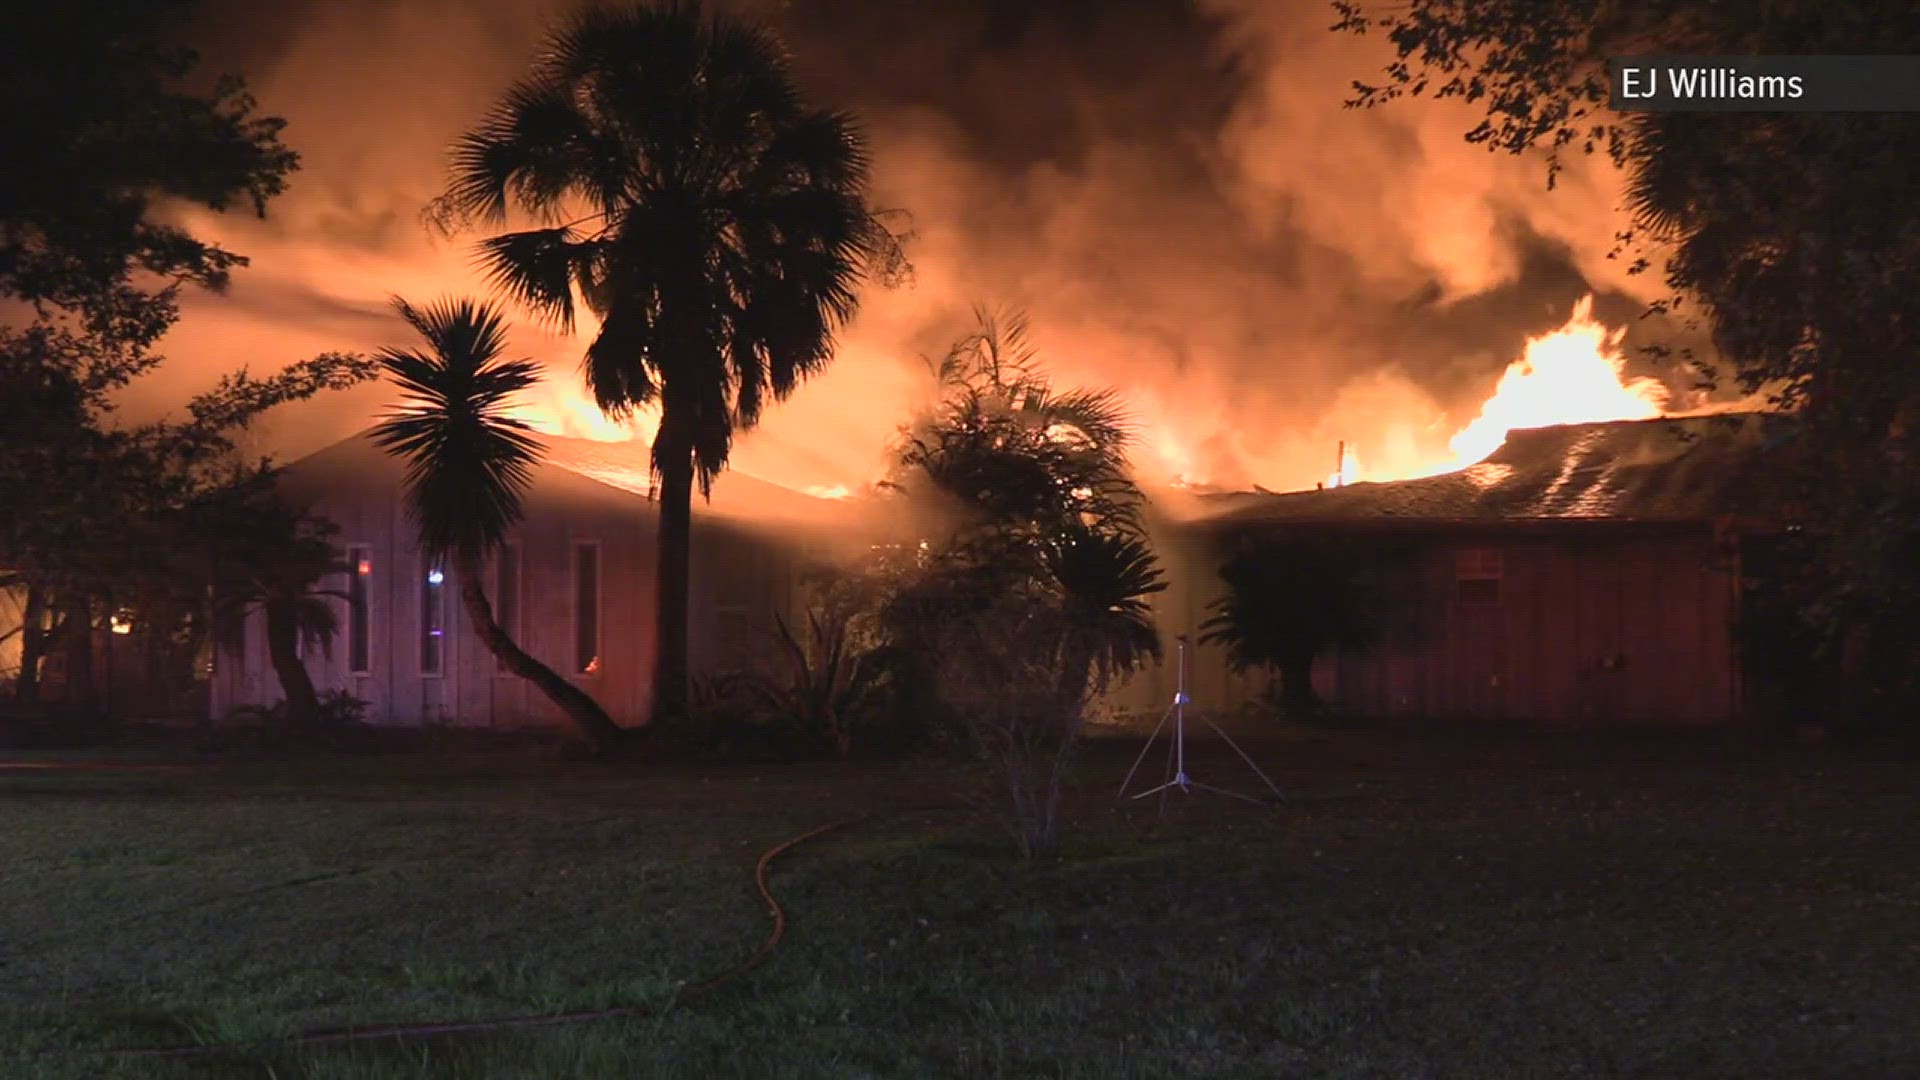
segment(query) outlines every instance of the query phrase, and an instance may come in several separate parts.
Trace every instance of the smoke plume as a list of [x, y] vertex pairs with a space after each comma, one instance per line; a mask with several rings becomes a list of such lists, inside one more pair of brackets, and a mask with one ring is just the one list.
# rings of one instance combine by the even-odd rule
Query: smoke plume
[[[1374, 76], [1386, 57], [1382, 40], [1331, 34], [1332, 10], [1318, 2], [1018, 0], [912, 6], [885, 0], [793, 0], [756, 7], [785, 33], [809, 92], [862, 118], [873, 147], [878, 203], [912, 214], [915, 280], [908, 289], [870, 289], [830, 372], [803, 388], [738, 445], [736, 466], [791, 487], [859, 485], [879, 474], [889, 438], [933, 387], [920, 357], [941, 352], [982, 304], [1022, 307], [1059, 382], [1111, 385], [1126, 393], [1142, 424], [1142, 477], [1283, 488], [1309, 486], [1333, 467], [1335, 443], [1346, 439], [1369, 465], [1428, 460], [1473, 413], [1528, 337], [1563, 323], [1577, 298], [1594, 291], [1601, 320], [1630, 327], [1627, 348], [1677, 332], [1637, 318], [1651, 284], [1605, 256], [1618, 226], [1619, 179], [1603, 161], [1581, 161], [1550, 193], [1541, 161], [1492, 154], [1464, 142], [1472, 107], [1424, 100], [1366, 112], [1342, 108], [1352, 80]], [[313, 352], [405, 342], [385, 298], [479, 291], [468, 239], [434, 239], [418, 217], [443, 180], [444, 150], [526, 65], [559, 5], [532, 1], [488, 6], [437, 0], [315, 0], [268, 9], [234, 3], [208, 9], [201, 38], [210, 65], [246, 73], [266, 110], [283, 116], [306, 165], [265, 221], [197, 214], [195, 227], [254, 259], [227, 296], [196, 299], [167, 346], [182, 377], [141, 391], [148, 406], [178, 400], [223, 369], [271, 367]], [[285, 410], [265, 435], [273, 449], [299, 454], [365, 426], [387, 393], [372, 388]], [[577, 434], [610, 435], [582, 404], [576, 365], [583, 345], [521, 321], [513, 344], [549, 366], [542, 404]], [[1634, 369], [1670, 380], [1684, 404], [1688, 382], [1677, 370]]]

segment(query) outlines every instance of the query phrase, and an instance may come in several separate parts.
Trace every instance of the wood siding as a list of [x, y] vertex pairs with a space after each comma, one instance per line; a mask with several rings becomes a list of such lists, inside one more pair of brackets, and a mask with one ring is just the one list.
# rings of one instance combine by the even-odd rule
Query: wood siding
[[[648, 717], [655, 650], [656, 505], [643, 498], [549, 466], [538, 470], [523, 524], [508, 538], [520, 560], [519, 618], [513, 636], [528, 652], [585, 688], [622, 725], [643, 725]], [[338, 527], [337, 547], [369, 547], [373, 563], [369, 593], [370, 671], [350, 673], [346, 602], [337, 600], [341, 628], [329, 656], [310, 649], [305, 661], [319, 692], [345, 691], [369, 703], [368, 721], [387, 724], [440, 724], [510, 728], [558, 726], [563, 718], [544, 696], [499, 666], [471, 629], [452, 569], [445, 570], [446, 615], [441, 675], [424, 675], [420, 668], [421, 586], [427, 571], [401, 501], [397, 473], [376, 460], [354, 461], [362, 471], [347, 484], [336, 473], [289, 484]], [[763, 668], [775, 654], [774, 617], [795, 618], [800, 596], [800, 549], [695, 511], [690, 624], [691, 666], [695, 675]], [[240, 705], [269, 705], [281, 697], [258, 626], [252, 629], [244, 657], [217, 656], [211, 707], [216, 720]], [[599, 545], [601, 670], [593, 674], [575, 674], [573, 550], [581, 542]], [[491, 562], [481, 570], [485, 591], [495, 601], [496, 571]], [[345, 575], [324, 587], [346, 593]]]
[[[1376, 596], [1378, 635], [1369, 649], [1323, 659], [1316, 665], [1315, 686], [1327, 703], [1348, 716], [1513, 721], [1551, 726], [1706, 725], [1735, 721], [1740, 713], [1735, 628], [1738, 573], [1724, 549], [1708, 537], [1617, 537], [1545, 534], [1518, 538], [1431, 537], [1413, 543], [1412, 556], [1368, 571]], [[1155, 721], [1175, 691], [1171, 650], [1177, 633], [1194, 635], [1190, 681], [1196, 705], [1228, 717], [1258, 705], [1271, 680], [1265, 673], [1234, 674], [1216, 648], [1196, 644], [1208, 604], [1223, 588], [1197, 544], [1161, 541], [1173, 584], [1155, 607], [1169, 661], [1142, 671], [1110, 695], [1109, 707], [1134, 726]], [[1488, 554], [1498, 557], [1497, 595], [1461, 583], [1461, 563]]]

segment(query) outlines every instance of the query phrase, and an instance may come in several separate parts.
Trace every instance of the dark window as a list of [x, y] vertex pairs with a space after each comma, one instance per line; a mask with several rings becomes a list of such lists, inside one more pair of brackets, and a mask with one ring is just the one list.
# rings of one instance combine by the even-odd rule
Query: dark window
[[[495, 611], [496, 623], [507, 636], [519, 642], [520, 577], [519, 550], [512, 544], [502, 544], [496, 553]], [[496, 666], [504, 671], [506, 666], [496, 661]]]
[[1500, 595], [1500, 584], [1503, 573], [1503, 559], [1500, 551], [1494, 549], [1468, 548], [1456, 553], [1456, 597], [1463, 602], [1498, 602]]
[[713, 631], [710, 656], [703, 658], [703, 666], [715, 673], [736, 673], [752, 670], [756, 644], [770, 644], [772, 640], [756, 633], [757, 616], [763, 618], [767, 610], [767, 582], [773, 569], [771, 553], [758, 549], [748, 541], [737, 537], [716, 537], [703, 547], [712, 571], [708, 607]]
[[600, 646], [600, 582], [599, 547], [594, 542], [575, 544], [574, 557], [575, 602], [575, 672], [582, 674], [598, 674], [601, 669]]
[[370, 547], [354, 547], [349, 549], [348, 618], [348, 639], [349, 669], [352, 674], [367, 674], [371, 673], [370, 650], [370, 623], [369, 610], [371, 579], [373, 570]]
[[423, 675], [438, 675], [443, 673], [446, 629], [445, 574], [440, 567], [429, 567], [424, 570], [420, 588], [420, 670]]

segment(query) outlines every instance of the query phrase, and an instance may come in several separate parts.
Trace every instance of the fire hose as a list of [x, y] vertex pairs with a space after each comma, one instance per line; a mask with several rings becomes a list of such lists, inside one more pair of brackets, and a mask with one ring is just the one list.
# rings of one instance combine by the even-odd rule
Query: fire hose
[[592, 1010], [499, 1017], [474, 1020], [352, 1026], [310, 1030], [277, 1037], [243, 1042], [79, 1051], [85, 1053], [146, 1057], [182, 1057], [271, 1048], [344, 1043], [382, 1039], [423, 1038], [549, 1027], [664, 1014], [690, 998], [708, 993], [762, 966], [782, 943], [787, 925], [787, 914], [771, 891], [769, 880], [773, 863], [790, 850], [813, 839], [866, 822], [871, 815], [825, 824], [777, 843], [760, 854], [755, 870], [755, 885], [773, 923], [769, 935], [743, 962], [695, 982], [682, 984], [666, 1005], [623, 1006]]

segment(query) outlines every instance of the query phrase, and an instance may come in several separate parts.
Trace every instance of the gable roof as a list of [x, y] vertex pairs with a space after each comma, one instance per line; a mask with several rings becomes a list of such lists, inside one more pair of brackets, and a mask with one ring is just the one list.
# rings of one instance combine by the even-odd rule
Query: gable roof
[[[752, 526], [848, 526], [863, 518], [863, 508], [855, 501], [829, 500], [806, 494], [730, 469], [715, 478], [710, 501], [695, 491], [693, 506], [694, 515], [717, 517]], [[612, 499], [654, 500], [658, 496], [650, 475], [649, 444], [639, 441], [613, 443], [541, 434], [542, 462], [534, 477], [538, 488], [541, 470], [552, 468], [592, 482]], [[286, 472], [299, 485], [320, 491], [339, 490], [377, 475], [398, 478], [402, 464], [375, 444], [369, 428], [287, 465]]]
[[1665, 523], [1706, 523], [1733, 518], [1771, 517], [1764, 466], [1769, 437], [1778, 426], [1774, 415], [1745, 414], [1583, 424], [1515, 430], [1498, 450], [1482, 462], [1451, 473], [1397, 482], [1362, 482], [1330, 489], [1282, 494], [1236, 494], [1210, 499], [1217, 524], [1510, 524], [1557, 521]]
[[[753, 524], [819, 524], [833, 520], [850, 521], [858, 515], [857, 505], [850, 500], [827, 499], [805, 494], [730, 468], [714, 479], [710, 500], [702, 497], [696, 487], [693, 499], [693, 510]], [[574, 474], [644, 498], [657, 499], [657, 487], [651, 474], [650, 445], [642, 441], [608, 442], [540, 434], [546, 463]]]

